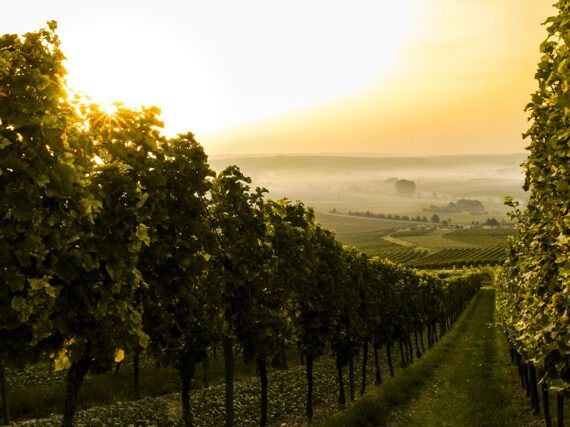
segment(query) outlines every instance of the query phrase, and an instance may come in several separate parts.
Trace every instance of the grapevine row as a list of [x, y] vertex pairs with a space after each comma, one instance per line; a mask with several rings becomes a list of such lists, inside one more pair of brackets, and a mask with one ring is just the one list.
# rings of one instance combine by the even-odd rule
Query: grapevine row
[[394, 262], [402, 263], [412, 267], [428, 269], [448, 268], [452, 267], [494, 265], [502, 263], [506, 258], [506, 250], [502, 247], [492, 247], [488, 248], [452, 248], [442, 249], [429, 255], [425, 251], [414, 249], [400, 249], [393, 251], [383, 251], [378, 256], [387, 258]]
[[250, 187], [251, 180], [233, 165], [216, 175], [209, 167], [205, 153], [190, 132], [168, 139], [161, 134], [157, 108], [129, 109], [119, 105], [115, 115], [106, 114], [99, 106], [67, 95], [55, 23], [49, 23], [48, 28], [22, 36], [0, 36], [0, 308], [0, 379], [3, 385], [3, 417], [10, 421], [4, 366], [21, 365], [52, 356], [57, 367], [66, 370], [66, 389], [62, 425], [73, 426], [79, 390], [88, 372], [104, 372], [131, 353], [135, 361], [144, 349], [162, 365], [174, 367], [180, 375], [183, 424], [193, 425], [189, 394], [194, 371], [213, 345], [222, 344], [226, 366], [226, 426], [233, 426], [233, 366], [236, 348], [256, 366], [260, 381], [260, 426], [267, 423], [267, 360], [278, 360], [293, 342], [305, 358], [307, 377], [307, 418], [312, 420], [313, 361], [329, 350], [335, 354], [339, 378], [339, 404], [346, 402], [342, 378], [345, 365], [353, 372], [353, 359], [362, 350], [366, 362], [369, 343], [377, 351], [379, 346], [399, 343], [403, 352], [413, 359], [412, 338], [419, 354], [418, 334], [428, 329], [428, 347], [450, 326], [486, 277], [481, 273], [446, 278], [413, 271], [341, 246], [332, 233], [317, 224], [312, 211], [299, 202], [269, 200], [263, 189]]
[[563, 425], [564, 401], [570, 394], [570, 176], [569, 132], [570, 120], [568, 89], [570, 85], [570, 38], [570, 0], [560, 0], [555, 5], [559, 14], [546, 20], [548, 35], [540, 47], [542, 56], [535, 76], [539, 86], [527, 107], [532, 122], [525, 136], [529, 141], [529, 156], [524, 165], [526, 171], [525, 190], [529, 191], [529, 201], [524, 209], [509, 197], [506, 202], [513, 208], [513, 217], [518, 220], [518, 237], [510, 246], [506, 263], [501, 275], [497, 295], [497, 304], [500, 321], [511, 345], [513, 361], [518, 365], [521, 381], [530, 396], [535, 413], [539, 413], [539, 397], [542, 397], [546, 425], [552, 425], [549, 404], [549, 393], [555, 392], [557, 399], [557, 420], [559, 426]]

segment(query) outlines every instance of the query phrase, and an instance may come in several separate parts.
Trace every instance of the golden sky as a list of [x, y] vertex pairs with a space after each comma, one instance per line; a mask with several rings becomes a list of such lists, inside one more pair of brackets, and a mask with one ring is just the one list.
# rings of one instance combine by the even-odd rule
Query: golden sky
[[47, 20], [56, 19], [67, 63], [69, 87], [89, 94], [96, 102], [122, 101], [131, 106], [155, 104], [162, 109], [168, 135], [192, 130], [210, 154], [303, 153], [438, 154], [518, 152], [525, 147], [520, 135], [528, 127], [523, 109], [535, 87], [533, 77], [539, 57], [538, 46], [546, 34], [542, 23], [554, 10], [550, 1], [538, 0], [287, 0], [192, 0], [188, 1], [102, 0], [93, 3], [73, 0], [21, 0], [1, 2], [0, 33], [22, 33], [39, 29]]

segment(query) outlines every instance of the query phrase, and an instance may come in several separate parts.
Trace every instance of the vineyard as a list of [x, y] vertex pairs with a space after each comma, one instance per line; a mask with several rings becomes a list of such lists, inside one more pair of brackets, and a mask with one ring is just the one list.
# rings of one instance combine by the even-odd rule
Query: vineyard
[[333, 228], [341, 242], [355, 247], [368, 255], [382, 258], [411, 267], [424, 269], [457, 268], [471, 266], [492, 266], [502, 264], [506, 259], [509, 239], [515, 237], [517, 231], [511, 227], [487, 227], [475, 226], [464, 228], [439, 227], [434, 225], [409, 227], [392, 221], [364, 218], [347, 218], [340, 215], [329, 215], [318, 214], [319, 219], [323, 219], [326, 225]]
[[486, 246], [506, 246], [508, 242], [508, 238], [516, 236], [516, 231], [512, 228], [467, 228], [463, 229], [459, 229], [445, 235], [445, 238], [453, 240], [472, 244], [483, 247]]
[[474, 266], [481, 265], [495, 265], [501, 263], [505, 260], [506, 254], [505, 248], [501, 247], [492, 247], [488, 248], [475, 248], [453, 249], [444, 249], [440, 250], [435, 253], [416, 259], [412, 262], [413, 266], [424, 268], [442, 268], [452, 266], [460, 267], [470, 265]]
[[[338, 384], [338, 406], [355, 399], [355, 371], [360, 363], [362, 379], [360, 393], [365, 393], [369, 350], [373, 353], [375, 382], [381, 382], [379, 350], [385, 346], [390, 374], [394, 374], [392, 352], [399, 348], [401, 363], [409, 364], [442, 337], [489, 275], [479, 271], [442, 276], [420, 272], [369, 256], [340, 244], [333, 233], [317, 224], [313, 211], [299, 202], [269, 200], [263, 188], [250, 188], [251, 180], [234, 165], [214, 174], [201, 146], [190, 132], [169, 139], [161, 135], [157, 108], [129, 109], [119, 104], [114, 115], [80, 97], [67, 96], [56, 24], [50, 21], [48, 28], [22, 36], [6, 35], [0, 38], [1, 65], [0, 82], [0, 243], [0, 386], [4, 423], [11, 423], [10, 389], [26, 366], [51, 363], [58, 374], [47, 375], [65, 386], [54, 390], [62, 416], [54, 422], [66, 426], [94, 422], [76, 417], [82, 388], [96, 384], [96, 376], [119, 370], [126, 359], [133, 372], [131, 396], [141, 398], [146, 360], [177, 377], [179, 418], [186, 426], [195, 425], [195, 410], [204, 406], [192, 399], [197, 367], [223, 354], [223, 410], [217, 410], [226, 425], [267, 425], [270, 418], [289, 411], [269, 412], [269, 386], [271, 366], [285, 366], [291, 347], [304, 362], [306, 392], [303, 406], [309, 423], [314, 415], [316, 363], [325, 355], [331, 361]], [[257, 378], [256, 416], [249, 409], [246, 422], [241, 418], [242, 388], [235, 384], [237, 358], [254, 367]], [[117, 424], [115, 412], [138, 414], [141, 408], [110, 409], [99, 424]], [[344, 369], [348, 369], [348, 391], [344, 387]], [[91, 393], [110, 394], [99, 385]], [[221, 425], [221, 418], [200, 416]]]
[[508, 237], [514, 236], [514, 230], [510, 228], [489, 229], [479, 228], [471, 228], [448, 231], [429, 228], [414, 230], [400, 229], [393, 232], [389, 230], [377, 230], [370, 232], [343, 234], [339, 236], [345, 242], [350, 242], [369, 255], [382, 258], [411, 267], [425, 269], [458, 268], [468, 266], [492, 266], [501, 264], [506, 260]]
[[525, 188], [530, 194], [529, 202], [524, 209], [510, 197], [507, 202], [513, 209], [512, 216], [518, 220], [518, 239], [511, 244], [498, 287], [497, 307], [501, 323], [510, 343], [512, 360], [518, 367], [521, 383], [530, 397], [535, 414], [543, 413], [546, 426], [553, 425], [551, 401], [554, 400], [557, 423], [563, 425], [565, 403], [570, 395], [570, 273], [570, 205], [569, 134], [570, 118], [568, 106], [568, 87], [570, 83], [570, 70], [568, 66], [570, 42], [568, 35], [570, 28], [570, 1], [562, 0], [556, 4], [559, 14], [546, 20], [548, 35], [540, 47], [542, 56], [536, 75], [538, 87], [527, 107], [532, 122], [525, 136], [529, 141], [529, 156], [524, 165], [526, 173]]
[[384, 251], [379, 251], [378, 256], [389, 259], [394, 262], [404, 264], [408, 266], [426, 269], [434, 269], [458, 267], [469, 266], [492, 266], [502, 263], [506, 258], [506, 249], [503, 247], [490, 247], [488, 248], [482, 248], [442, 249], [430, 254], [426, 251], [407, 248], [391, 248]]
[[[494, 380], [497, 396], [506, 396], [497, 371], [484, 368], [499, 365], [500, 351], [494, 329], [499, 327], [536, 416], [542, 411], [546, 426], [563, 426], [570, 389], [570, 129], [569, 64], [570, 0], [558, 1], [559, 16], [547, 20], [549, 38], [540, 46], [543, 54], [537, 75], [539, 87], [527, 108], [532, 118], [525, 187], [531, 196], [524, 208], [508, 197], [516, 227], [455, 229], [437, 226], [403, 229], [402, 222], [367, 217], [365, 226], [341, 215], [322, 215], [323, 220], [345, 225], [337, 234], [320, 224], [314, 211], [299, 201], [274, 200], [235, 164], [215, 173], [204, 150], [191, 132], [166, 138], [157, 107], [132, 109], [118, 103], [113, 113], [69, 90], [55, 21], [35, 33], [0, 36], [0, 412], [3, 425], [40, 426], [269, 426], [324, 422], [335, 412], [330, 425], [369, 425], [397, 405], [408, 403], [419, 389], [436, 392], [425, 400], [441, 405], [439, 386], [459, 396], [464, 388], [477, 397]], [[396, 413], [401, 426], [420, 412]], [[490, 409], [494, 398], [491, 394], [480, 399]], [[446, 377], [441, 366], [445, 360], [453, 362]], [[436, 370], [440, 376], [429, 388], [427, 382]], [[486, 363], [467, 366], [477, 356]], [[342, 421], [345, 415], [360, 422]]]

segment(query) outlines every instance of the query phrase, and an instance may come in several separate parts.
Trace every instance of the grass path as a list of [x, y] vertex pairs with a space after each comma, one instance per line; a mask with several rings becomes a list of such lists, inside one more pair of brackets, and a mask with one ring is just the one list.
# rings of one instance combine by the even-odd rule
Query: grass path
[[541, 417], [533, 417], [523, 394], [518, 389], [515, 368], [510, 364], [505, 339], [494, 325], [494, 289], [484, 288], [475, 296], [454, 326], [439, 343], [417, 362], [386, 382], [371, 393], [357, 401], [345, 410], [317, 423], [317, 427], [385, 427], [434, 427], [455, 426], [460, 427], [509, 426], [542, 426]]
[[513, 396], [511, 384], [513, 376], [505, 356], [506, 352], [503, 338], [494, 325], [494, 292], [490, 289], [483, 289], [478, 305], [468, 320], [465, 333], [459, 337], [444, 363], [436, 369], [429, 384], [423, 388], [418, 397], [406, 407], [394, 413], [388, 425], [396, 427], [427, 426], [485, 426], [540, 425], [537, 419], [530, 417], [527, 405], [519, 396]]

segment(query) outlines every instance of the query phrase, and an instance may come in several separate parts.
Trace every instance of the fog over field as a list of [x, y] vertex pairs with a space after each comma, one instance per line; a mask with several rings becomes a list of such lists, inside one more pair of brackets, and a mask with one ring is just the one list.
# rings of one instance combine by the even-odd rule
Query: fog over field
[[[320, 155], [305, 156], [293, 155], [222, 157], [211, 157], [210, 162], [213, 169], [218, 171], [230, 164], [236, 164], [253, 179], [253, 185], [266, 187], [274, 198], [286, 197], [295, 200], [301, 200], [320, 213], [327, 213], [334, 209], [342, 214], [351, 211], [370, 211], [374, 213], [409, 215], [426, 215], [425, 209], [431, 206], [445, 206], [452, 202], [463, 198], [480, 200], [486, 208], [486, 215], [447, 214], [453, 222], [465, 223], [493, 216], [504, 218], [507, 211], [502, 202], [504, 196], [511, 195], [524, 201], [525, 196], [522, 186], [524, 178], [520, 165], [527, 156], [523, 153], [502, 155], [477, 155], [414, 157], [382, 157], [350, 155], [342, 156]], [[414, 181], [416, 189], [412, 196], [404, 196], [397, 193], [393, 182], [394, 178]]]

